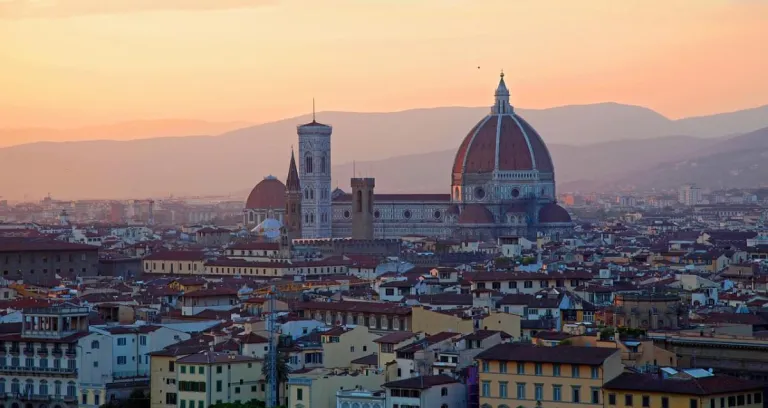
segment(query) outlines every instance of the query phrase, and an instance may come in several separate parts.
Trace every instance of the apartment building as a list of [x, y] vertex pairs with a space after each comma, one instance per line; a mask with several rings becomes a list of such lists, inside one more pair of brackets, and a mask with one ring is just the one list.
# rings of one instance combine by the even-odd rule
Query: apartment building
[[480, 400], [481, 408], [504, 406], [534, 406], [538, 401], [545, 406], [555, 405], [560, 408], [577, 407], [588, 407], [597, 408], [603, 406], [601, 392], [603, 384], [620, 375], [623, 369], [620, 351], [615, 349], [570, 346], [542, 347], [524, 344], [504, 343], [492, 347], [478, 354], [477, 359], [479, 368]]
[[383, 384], [386, 394], [386, 408], [420, 407], [449, 408], [464, 408], [468, 406], [466, 386], [448, 375], [430, 375], [404, 379]]
[[[337, 405], [337, 391], [346, 387], [352, 387], [366, 389], [379, 389], [386, 379], [382, 373], [375, 374], [345, 370], [339, 370], [320, 368], [307, 372], [292, 374], [288, 380], [286, 396], [287, 400], [286, 407], [291, 408], [307, 408], [324, 407], [331, 408]], [[361, 405], [351, 405], [356, 407]]]
[[321, 342], [323, 348], [324, 364], [325, 368], [347, 368], [351, 366], [353, 360], [372, 354], [374, 351], [374, 341], [381, 336], [370, 332], [368, 328], [364, 326], [358, 326], [351, 328], [340, 326], [335, 326], [326, 331], [320, 332]]
[[715, 375], [706, 370], [698, 369], [679, 371], [667, 368], [662, 376], [657, 375], [633, 373], [624, 373], [603, 385], [603, 399], [605, 408], [648, 408], [652, 407], [665, 408], [728, 408], [733, 407], [760, 408], [764, 406], [765, 383], [757, 381], [725, 376]]
[[[26, 310], [22, 315], [21, 333], [9, 333], [0, 335], [0, 393], [4, 398], [3, 403], [10, 407], [43, 408], [73, 408], [88, 402], [85, 391], [97, 382], [101, 385], [103, 376], [108, 377], [111, 370], [109, 358], [104, 358], [111, 351], [98, 348], [104, 340], [102, 335], [88, 332], [88, 309], [80, 307], [46, 307]], [[101, 391], [95, 398], [102, 403], [108, 400], [105, 387], [99, 387]]]
[[262, 361], [252, 357], [225, 352], [206, 351], [185, 356], [176, 360], [175, 366], [176, 374], [178, 408], [207, 408], [214, 404], [245, 402], [255, 399], [265, 400], [265, 395], [260, 385], [262, 376]]

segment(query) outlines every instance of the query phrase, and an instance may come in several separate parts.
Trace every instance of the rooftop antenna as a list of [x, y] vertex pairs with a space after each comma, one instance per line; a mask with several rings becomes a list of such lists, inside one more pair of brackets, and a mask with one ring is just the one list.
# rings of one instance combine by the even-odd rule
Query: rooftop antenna
[[356, 164], [354, 160], [353, 161], [353, 178], [355, 178], [357, 176], [356, 171]]

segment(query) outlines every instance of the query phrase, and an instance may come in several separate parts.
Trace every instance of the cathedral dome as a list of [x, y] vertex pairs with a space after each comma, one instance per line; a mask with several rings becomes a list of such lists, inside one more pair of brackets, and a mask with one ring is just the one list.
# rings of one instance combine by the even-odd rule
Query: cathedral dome
[[454, 175], [489, 173], [496, 171], [537, 171], [541, 173], [554, 173], [554, 167], [548, 150], [543, 140], [531, 125], [514, 112], [514, 108], [509, 103], [509, 92], [504, 82], [503, 72], [495, 96], [495, 103], [490, 114], [481, 120], [472, 128], [464, 139], [459, 148], [454, 161], [453, 170]]
[[284, 208], [286, 202], [285, 198], [286, 186], [279, 180], [272, 176], [267, 176], [253, 188], [247, 199], [245, 209], [280, 209]]
[[459, 224], [494, 224], [494, 216], [486, 207], [480, 204], [469, 204], [464, 207], [459, 216], [458, 219]]
[[572, 221], [568, 211], [559, 205], [554, 203], [550, 203], [543, 206], [539, 211], [539, 223], [569, 223]]

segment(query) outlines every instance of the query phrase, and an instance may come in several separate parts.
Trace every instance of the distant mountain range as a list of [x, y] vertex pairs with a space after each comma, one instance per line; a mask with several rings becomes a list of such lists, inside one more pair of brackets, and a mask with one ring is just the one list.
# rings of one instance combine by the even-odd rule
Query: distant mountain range
[[209, 135], [219, 134], [252, 125], [246, 122], [210, 122], [199, 120], [171, 119], [161, 120], [141, 120], [102, 125], [61, 129], [45, 128], [0, 128], [0, 147], [39, 142], [53, 142], [99, 140], [132, 140], [162, 137], [174, 137], [194, 135], [198, 134]]
[[[0, 148], [0, 195], [7, 199], [38, 199], [47, 193], [59, 198], [134, 198], [234, 193], [233, 198], [244, 199], [249, 189], [268, 174], [285, 178], [291, 146], [297, 144], [296, 125], [310, 121], [308, 115], [236, 130], [217, 136], [166, 137], [127, 141], [92, 141], [61, 143], [38, 143]], [[679, 120], [670, 120], [650, 109], [611, 103], [519, 111], [548, 142], [555, 163], [560, 190], [607, 188], [622, 182], [637, 186], [672, 186], [691, 181], [706, 185], [737, 180], [680, 169], [687, 167], [703, 169], [705, 165], [692, 159], [714, 157], [726, 168], [744, 175], [748, 169], [732, 168], [744, 154], [752, 160], [762, 142], [758, 133], [733, 137], [768, 126], [768, 106], [739, 112]], [[334, 126], [333, 147], [334, 177], [338, 186], [346, 189], [354, 162], [358, 174], [377, 177], [377, 191], [446, 192], [450, 182], [450, 167], [455, 151], [469, 129], [488, 112], [488, 108], [467, 108], [453, 107], [378, 113], [322, 112], [317, 119]], [[675, 169], [677, 174], [674, 178], [661, 175], [662, 169]]]

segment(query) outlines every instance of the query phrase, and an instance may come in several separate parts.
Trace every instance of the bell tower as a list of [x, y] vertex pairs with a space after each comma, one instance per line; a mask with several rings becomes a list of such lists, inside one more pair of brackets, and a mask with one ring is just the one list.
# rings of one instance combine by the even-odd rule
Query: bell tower
[[374, 238], [374, 196], [375, 178], [351, 178], [351, 184], [353, 200], [352, 217], [352, 239], [371, 240]]
[[331, 141], [332, 127], [315, 121], [314, 108], [314, 101], [312, 122], [297, 127], [299, 143], [299, 159], [298, 170], [303, 194], [301, 212], [303, 221], [301, 231], [303, 238], [330, 238], [332, 234], [331, 173]]
[[283, 226], [285, 229], [285, 234], [287, 241], [289, 245], [294, 239], [298, 239], [302, 237], [302, 190], [293, 150], [292, 148], [288, 174], [286, 181], [286, 201], [286, 206], [283, 219]]

